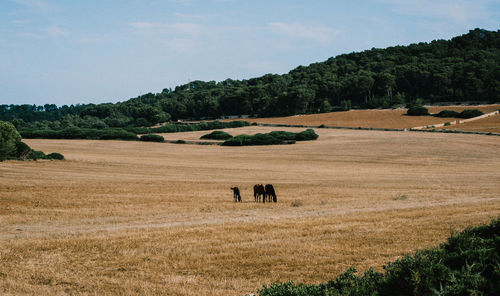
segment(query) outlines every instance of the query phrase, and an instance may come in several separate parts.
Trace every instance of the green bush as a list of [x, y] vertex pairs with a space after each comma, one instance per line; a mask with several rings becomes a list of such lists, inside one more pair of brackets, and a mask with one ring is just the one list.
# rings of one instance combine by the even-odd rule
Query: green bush
[[0, 161], [11, 158], [15, 157], [18, 149], [18, 143], [22, 140], [20, 135], [12, 123], [8, 122], [0, 121]]
[[316, 285], [294, 284], [293, 282], [275, 283], [258, 291], [260, 296], [276, 296], [355, 295], [497, 295], [500, 290], [500, 216], [490, 224], [467, 229], [449, 238], [447, 242], [433, 249], [418, 251], [413, 255], [407, 255], [384, 266], [385, 272], [381, 273], [370, 269], [362, 275], [357, 275], [354, 268], [349, 269], [334, 280]]
[[230, 138], [223, 143], [223, 145], [228, 146], [247, 146], [252, 145], [252, 136], [244, 134]]
[[296, 138], [296, 133], [284, 131], [273, 131], [269, 133], [272, 136], [281, 140], [295, 140]]
[[252, 142], [251, 145], [272, 145], [283, 144], [286, 142], [284, 141], [269, 134], [270, 133], [266, 134], [258, 133], [259, 134], [255, 134], [252, 138]]
[[265, 134], [259, 133], [253, 136], [247, 135], [239, 135], [235, 137], [229, 139], [224, 142], [223, 145], [230, 146], [237, 146], [260, 145], [265, 145], [288, 144], [293, 144], [297, 141], [316, 140], [318, 136], [313, 129], [308, 129], [304, 131], [297, 133], [282, 131], [275, 131]]
[[482, 111], [475, 109], [471, 109], [473, 110], [464, 110], [460, 113], [455, 111], [449, 110], [443, 110], [437, 114], [432, 115], [434, 116], [439, 117], [446, 117], [463, 118], [465, 119], [480, 116], [484, 114]]
[[232, 137], [229, 133], [222, 131], [216, 130], [218, 131], [213, 131], [213, 132], [209, 134], [204, 135], [199, 139], [203, 139], [222, 140], [226, 140]]
[[302, 141], [315, 140], [319, 137], [315, 132], [313, 129], [308, 129], [304, 131], [296, 134], [296, 136], [295, 140], [298, 141]]
[[63, 160], [64, 160], [64, 156], [62, 154], [58, 153], [51, 153], [47, 155], [47, 159]]
[[463, 119], [471, 118], [483, 115], [484, 113], [482, 111], [475, 109], [471, 110], [463, 110], [460, 114], [460, 118], [465, 118]]
[[453, 118], [460, 118], [460, 113], [455, 111], [449, 110], [443, 110], [438, 113], [433, 115], [433, 116], [438, 117], [444, 118], [448, 117]]
[[17, 144], [17, 151], [15, 157], [19, 159], [22, 159], [27, 157], [32, 150], [27, 144], [21, 141], [20, 140]]
[[165, 138], [159, 135], [151, 134], [144, 134], [146, 135], [142, 135], [140, 138], [141, 141], [154, 142], [165, 142]]
[[421, 116], [430, 115], [428, 110], [426, 107], [420, 106], [411, 106], [407, 111], [407, 115], [414, 116]]
[[35, 160], [42, 159], [47, 159], [47, 157], [43, 151], [33, 150], [28, 154], [27, 159]]

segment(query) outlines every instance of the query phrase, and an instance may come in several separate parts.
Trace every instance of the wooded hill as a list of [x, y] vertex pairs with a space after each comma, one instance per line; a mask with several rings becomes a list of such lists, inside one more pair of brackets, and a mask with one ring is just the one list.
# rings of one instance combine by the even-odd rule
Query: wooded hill
[[156, 94], [150, 93], [119, 103], [76, 105], [58, 107], [54, 105], [0, 105], [0, 120], [12, 121], [18, 129], [46, 129], [59, 130], [69, 127], [96, 128], [146, 126], [170, 120], [190, 118], [215, 118], [225, 115], [241, 115], [278, 116], [346, 110], [353, 108], [389, 108], [413, 103], [418, 100], [424, 102], [453, 102], [476, 101], [500, 102], [500, 31], [489, 31], [481, 29], [475, 29], [464, 35], [447, 40], [437, 40], [430, 42], [368, 50], [356, 53], [344, 54], [307, 66], [300, 66], [283, 75], [270, 74], [246, 80], [205, 81], [194, 81]]

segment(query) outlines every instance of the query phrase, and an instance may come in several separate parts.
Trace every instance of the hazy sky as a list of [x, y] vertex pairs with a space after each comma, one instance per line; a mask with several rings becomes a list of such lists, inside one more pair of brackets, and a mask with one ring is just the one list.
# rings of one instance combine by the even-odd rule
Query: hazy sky
[[368, 49], [445, 39], [466, 33], [476, 27], [492, 30], [500, 30], [500, 1], [476, 0], [467, 1], [457, 0], [372, 0], [368, 1], [294, 0], [96, 0], [0, 0], [0, 104], [64, 104], [118, 102], [149, 92], [155, 93], [194, 80], [247, 79], [269, 73], [283, 74], [298, 66], [322, 61], [339, 54]]

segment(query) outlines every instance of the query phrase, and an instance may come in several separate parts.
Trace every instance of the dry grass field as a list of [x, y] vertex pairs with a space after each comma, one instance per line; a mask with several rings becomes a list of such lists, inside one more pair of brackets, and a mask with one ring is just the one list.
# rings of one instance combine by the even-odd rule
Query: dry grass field
[[[275, 281], [289, 281], [315, 283], [331, 279], [355, 264], [361, 272], [372, 266], [380, 271], [384, 263], [419, 249], [436, 246], [454, 232], [470, 226], [488, 222], [500, 214], [500, 138], [472, 135], [317, 129], [320, 138], [316, 141], [274, 146], [232, 147], [116, 141], [53, 140], [25, 140], [34, 149], [65, 154], [66, 161], [0, 162], [0, 295], [82, 294], [87, 295], [243, 295]], [[251, 188], [255, 183], [273, 183], [277, 191], [278, 204], [254, 204]], [[232, 134], [266, 132], [278, 129], [253, 126], [230, 130]], [[234, 204], [229, 186], [240, 186], [244, 203]], [[206, 132], [169, 134], [172, 139], [196, 139]]]
[[473, 121], [463, 123], [456, 125], [446, 126], [443, 128], [453, 130], [470, 131], [485, 132], [500, 133], [500, 114], [498, 114], [485, 118], [484, 118]]
[[[243, 119], [252, 122], [274, 124], [284, 124], [307, 125], [318, 126], [322, 124], [329, 126], [362, 127], [385, 128], [408, 128], [443, 123], [455, 120], [457, 118], [440, 118], [428, 116], [406, 116], [407, 109], [396, 109], [392, 110], [386, 109], [381, 110], [353, 110], [342, 112], [336, 112], [307, 115], [300, 115], [287, 117]], [[460, 112], [466, 109], [477, 109], [486, 113], [495, 111], [500, 109], [500, 104], [494, 104], [492, 105], [466, 106], [434, 106], [428, 107], [430, 114], [437, 113], [443, 110], [452, 110]]]

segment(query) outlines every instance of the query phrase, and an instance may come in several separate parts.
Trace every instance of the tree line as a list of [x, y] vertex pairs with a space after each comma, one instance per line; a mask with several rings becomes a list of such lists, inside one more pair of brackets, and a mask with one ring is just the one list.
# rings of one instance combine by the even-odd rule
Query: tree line
[[282, 116], [348, 110], [352, 108], [387, 108], [410, 105], [417, 101], [428, 103], [477, 101], [500, 102], [500, 31], [489, 31], [482, 29], [474, 29], [463, 35], [451, 39], [378, 49], [374, 48], [365, 51], [339, 55], [322, 62], [298, 67], [283, 75], [269, 74], [246, 80], [194, 81], [155, 94], [150, 93], [118, 103], [91, 104], [63, 106], [48, 104], [42, 106], [30, 105], [0, 105], [0, 120], [10, 121], [19, 129], [42, 129], [59, 130], [71, 127], [99, 129], [149, 126], [169, 120], [215, 118], [222, 116], [246, 114], [264, 116]]

